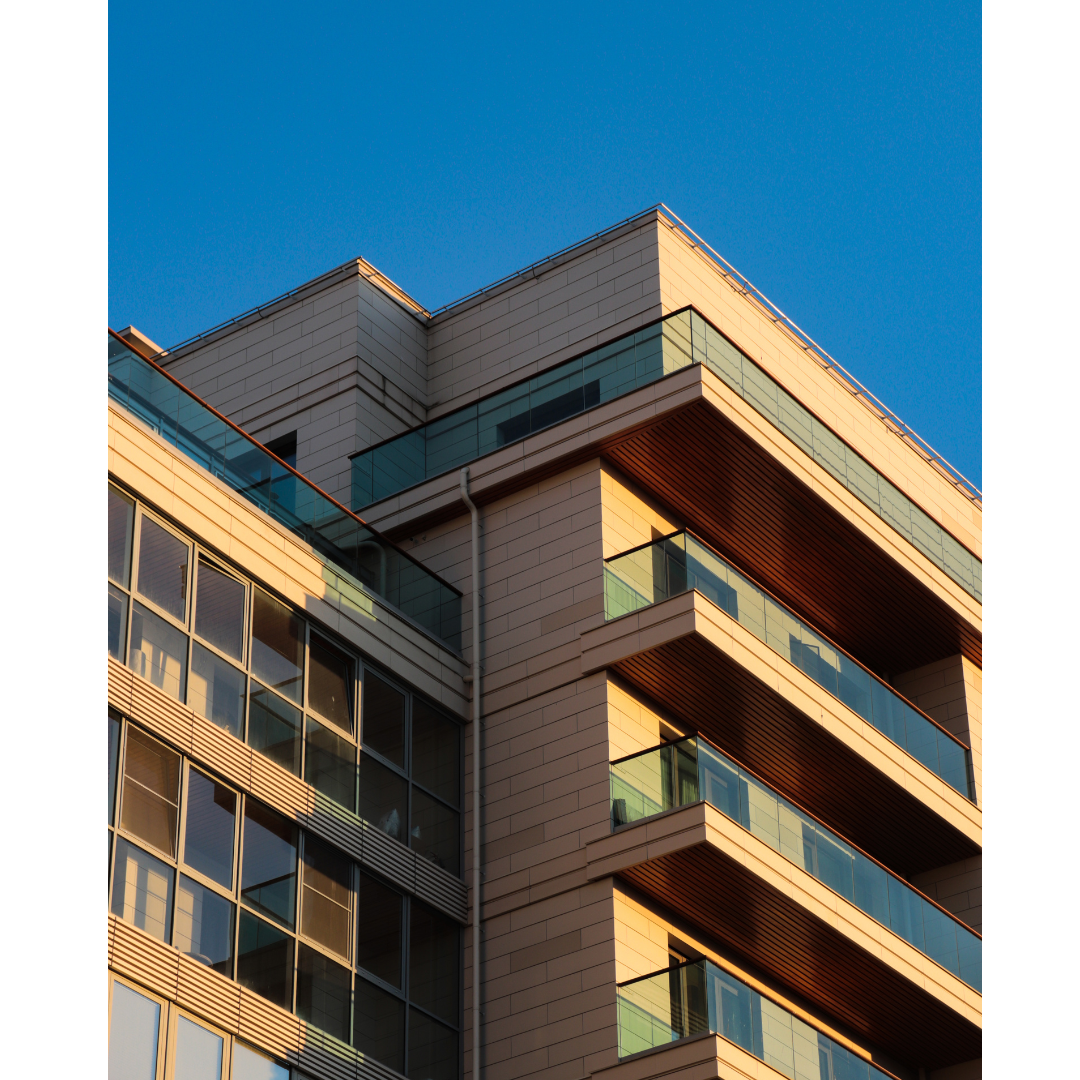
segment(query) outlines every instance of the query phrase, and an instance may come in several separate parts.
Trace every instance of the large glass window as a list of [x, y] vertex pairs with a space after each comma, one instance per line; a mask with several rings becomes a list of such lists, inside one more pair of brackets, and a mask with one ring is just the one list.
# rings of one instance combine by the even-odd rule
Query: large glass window
[[295, 940], [279, 928], [245, 910], [240, 910], [239, 941], [237, 960], [237, 981], [249, 989], [285, 1009], [292, 1009], [292, 988]]
[[115, 980], [112, 985], [112, 996], [109, 1041], [108, 1080], [156, 1080], [158, 1059], [161, 1006], [158, 1002]]
[[108, 824], [113, 824], [114, 818], [116, 785], [121, 725], [120, 717], [110, 710], [108, 716], [108, 741], [109, 745], [108, 754]]
[[182, 874], [178, 884], [173, 945], [183, 953], [228, 977], [232, 976], [233, 943], [235, 907], [228, 899]]
[[414, 899], [411, 903], [409, 983], [410, 999], [451, 1024], [458, 1022], [458, 983], [457, 976], [460, 932], [458, 926], [445, 916]]
[[362, 978], [357, 978], [356, 983], [354, 1025], [354, 1045], [361, 1051], [399, 1072], [404, 1070], [405, 1002]]
[[279, 921], [291, 930], [295, 925], [298, 826], [249, 797], [245, 803], [241, 896], [244, 902], [264, 914]]
[[203, 556], [199, 558], [195, 621], [195, 631], [198, 636], [239, 662], [243, 660], [243, 645], [245, 634], [245, 588], [242, 583], [211, 564]]
[[125, 757], [121, 815], [121, 827], [169, 856], [175, 856], [178, 812], [180, 756], [163, 744], [135, 728], [129, 728]]
[[108, 577], [127, 590], [130, 580], [131, 550], [134, 516], [134, 501], [117, 489], [110, 485], [108, 491]]
[[133, 604], [128, 664], [137, 674], [176, 699], [183, 701], [185, 695], [188, 639], [180, 630], [138, 602]]
[[287, 608], [257, 588], [254, 593], [252, 644], [252, 671], [261, 681], [299, 704], [303, 701], [304, 645], [304, 623]]
[[396, 765], [404, 767], [405, 735], [405, 713], [406, 695], [375, 674], [368, 672], [364, 683], [363, 738], [365, 744]]
[[139, 544], [137, 590], [141, 595], [180, 622], [186, 622], [187, 587], [189, 564], [189, 545], [147, 516], [142, 514]]
[[309, 706], [324, 718], [351, 736], [353, 719], [351, 690], [354, 683], [351, 658], [324, 639], [313, 632], [310, 645], [310, 673]]
[[270, 1058], [238, 1042], [233, 1042], [231, 1080], [289, 1080], [289, 1070], [275, 1062]]
[[183, 1016], [177, 1016], [177, 1024], [173, 1080], [220, 1080], [222, 1073], [224, 1046], [224, 1038]]
[[304, 943], [299, 943], [297, 968], [297, 998], [296, 1013], [304, 1020], [344, 1041], [348, 1041], [350, 1024], [352, 975], [349, 969], [333, 961]]
[[236, 793], [194, 768], [189, 768], [185, 823], [184, 861], [189, 866], [228, 889], [232, 888], [234, 840], [236, 820], [237, 798]]
[[126, 630], [128, 605], [126, 594], [110, 583], [108, 587], [108, 653], [117, 660], [122, 660], [124, 646], [126, 641]]
[[122, 837], [116, 837], [114, 862], [111, 912], [164, 942], [170, 941], [174, 871], [172, 867], [132, 844]]
[[349, 955], [350, 906], [352, 887], [352, 863], [344, 854], [307, 833], [304, 843], [302, 913], [301, 931], [305, 934], [347, 960]]
[[402, 940], [404, 899], [402, 895], [368, 874], [360, 872], [358, 877], [356, 959], [357, 966], [393, 986], [401, 989], [402, 967]]
[[197, 642], [192, 643], [191, 671], [188, 695], [188, 703], [200, 714], [239, 738], [243, 736], [243, 721], [246, 681], [245, 674]]
[[301, 737], [302, 715], [301, 711], [252, 679], [249, 714], [249, 742], [251, 746], [294, 774], [299, 776], [302, 748]]

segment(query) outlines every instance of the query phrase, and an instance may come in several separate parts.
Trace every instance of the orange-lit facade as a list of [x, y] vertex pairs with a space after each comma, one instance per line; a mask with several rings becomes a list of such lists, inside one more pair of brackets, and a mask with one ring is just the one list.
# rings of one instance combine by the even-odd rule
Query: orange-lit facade
[[981, 1075], [981, 502], [976, 492], [785, 322], [664, 208], [646, 213], [436, 313], [427, 311], [360, 259], [166, 353], [132, 329], [110, 336], [110, 1055], [116, 1077], [527, 1078], [756, 1077], [974, 1080]]

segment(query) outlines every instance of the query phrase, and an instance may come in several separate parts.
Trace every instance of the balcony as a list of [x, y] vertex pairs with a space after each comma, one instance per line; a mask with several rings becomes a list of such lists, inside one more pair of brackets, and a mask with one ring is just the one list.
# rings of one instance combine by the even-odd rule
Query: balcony
[[682, 532], [609, 559], [605, 565], [605, 617], [609, 621], [692, 590], [700, 592], [773, 650], [781, 655], [962, 795], [974, 803], [974, 782], [969, 749], [838, 647], [810, 627], [689, 532]]
[[706, 959], [692, 961], [629, 981], [617, 987], [619, 1056], [625, 1057], [709, 1032], [719, 1035], [792, 1080], [812, 1077], [824, 1080], [882, 1080], [891, 1076]]
[[981, 938], [958, 920], [737, 765], [705, 739], [695, 736], [630, 756], [611, 764], [612, 826], [617, 827], [704, 800], [885, 927], [981, 993]]
[[108, 397], [149, 426], [155, 433], [308, 543], [318, 554], [375, 593], [430, 634], [457, 652], [461, 652], [461, 594], [351, 513], [190, 392], [158, 366], [130, 349], [125, 342], [109, 331]]

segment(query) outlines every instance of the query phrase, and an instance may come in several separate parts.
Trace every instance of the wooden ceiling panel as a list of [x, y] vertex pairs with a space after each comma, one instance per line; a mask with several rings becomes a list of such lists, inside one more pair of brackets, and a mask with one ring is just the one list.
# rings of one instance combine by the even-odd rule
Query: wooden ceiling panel
[[911, 1066], [935, 1069], [982, 1057], [980, 1029], [841, 933], [817, 918], [712, 845], [703, 844], [650, 860], [622, 873], [628, 881], [840, 1020], [865, 1040]]
[[605, 456], [635, 482], [662, 500], [696, 533], [874, 671], [886, 678], [961, 652], [981, 666], [981, 633], [894, 561], [888, 555], [707, 402], [699, 400], [605, 446]]
[[698, 635], [689, 635], [620, 661], [615, 668], [623, 677], [766, 781], [903, 877], [979, 854], [980, 848], [918, 799], [737, 663]]

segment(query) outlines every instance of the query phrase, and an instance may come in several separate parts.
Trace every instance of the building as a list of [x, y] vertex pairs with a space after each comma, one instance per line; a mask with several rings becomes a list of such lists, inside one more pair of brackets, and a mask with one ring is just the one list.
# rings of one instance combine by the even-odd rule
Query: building
[[667, 209], [658, 207], [438, 311], [428, 312], [361, 259], [164, 353], [132, 328], [110, 338], [110, 1050], [116, 1077], [366, 1077], [642, 1080], [655, 1077], [972, 1079], [981, 1076], [981, 503], [978, 493], [798, 332]]

